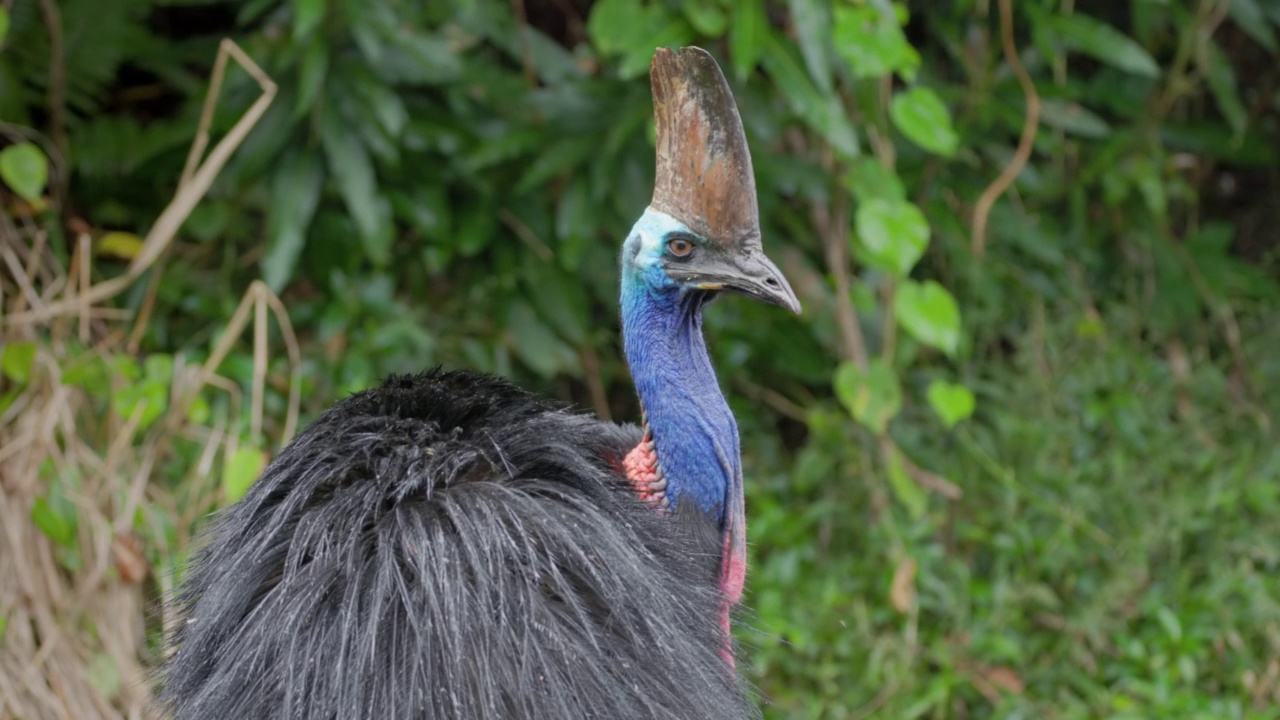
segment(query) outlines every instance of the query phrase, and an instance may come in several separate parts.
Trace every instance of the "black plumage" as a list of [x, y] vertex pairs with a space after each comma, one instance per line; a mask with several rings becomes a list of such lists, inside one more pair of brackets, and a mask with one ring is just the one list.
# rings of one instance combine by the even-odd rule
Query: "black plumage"
[[396, 377], [338, 403], [298, 436], [270, 465], [244, 499], [216, 518], [171, 610], [179, 614], [174, 653], [165, 670], [162, 701], [178, 720], [281, 718], [742, 718], [755, 714], [748, 695], [720, 653], [726, 640], [717, 619], [722, 602], [718, 584], [722, 543], [719, 527], [697, 511], [664, 516], [639, 500], [618, 467], [622, 457], [640, 441], [640, 431], [581, 416], [489, 375], [439, 371]]

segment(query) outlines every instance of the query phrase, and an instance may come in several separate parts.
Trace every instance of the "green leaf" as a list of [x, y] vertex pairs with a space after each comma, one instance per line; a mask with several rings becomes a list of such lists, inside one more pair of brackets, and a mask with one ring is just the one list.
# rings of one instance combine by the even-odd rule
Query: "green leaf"
[[32, 520], [42, 533], [62, 547], [70, 548], [75, 546], [77, 531], [77, 518], [74, 505], [59, 493], [51, 493], [50, 497], [37, 497], [34, 502], [31, 513]]
[[893, 170], [884, 166], [878, 159], [869, 156], [860, 158], [852, 164], [846, 179], [846, 186], [858, 201], [863, 203], [877, 198], [895, 202], [905, 201], [906, 197], [905, 189], [901, 180]]
[[104, 255], [130, 260], [134, 259], [142, 250], [145, 244], [143, 238], [133, 233], [121, 231], [115, 231], [107, 233], [99, 239], [96, 245], [97, 254]]
[[828, 55], [832, 37], [830, 5], [822, 0], [789, 0], [788, 4], [799, 48], [811, 77], [819, 90], [825, 94], [833, 91], [834, 85], [830, 61]]
[[886, 431], [889, 421], [898, 414], [902, 405], [902, 394], [894, 369], [881, 358], [872, 359], [865, 373], [852, 363], [846, 362], [839, 367], [834, 378], [834, 385], [837, 396], [854, 418], [877, 435], [881, 435]]
[[314, 107], [328, 76], [329, 56], [326, 43], [313, 40], [303, 52], [299, 67], [298, 92], [295, 108], [295, 116], [304, 115]]
[[378, 128], [391, 140], [398, 140], [409, 119], [408, 113], [399, 95], [388, 86], [380, 83], [362, 82], [356, 87], [361, 103], [361, 109], [374, 119]]
[[267, 230], [267, 247], [262, 262], [263, 279], [273, 291], [279, 292], [292, 277], [298, 259], [305, 244], [306, 234], [318, 205], [325, 175], [323, 165], [316, 153], [305, 151], [288, 155], [273, 178], [273, 202]]
[[592, 6], [587, 25], [588, 34], [600, 54], [606, 56], [621, 55], [622, 59], [617, 72], [623, 79], [637, 77], [648, 70], [655, 47], [687, 45], [693, 38], [693, 29], [683, 15], [672, 12], [665, 3], [642, 4], [640, 0], [601, 0]]
[[[6, 617], [0, 615], [0, 643], [2, 643], [7, 626], [8, 621]], [[0, 13], [4, 12], [3, 8], [0, 8]]]
[[916, 482], [908, 472], [901, 456], [900, 450], [894, 445], [887, 454], [887, 471], [890, 487], [895, 497], [908, 511], [914, 520], [921, 520], [927, 511], [928, 499], [926, 493]]
[[899, 20], [891, 13], [886, 13], [870, 5], [852, 5], [841, 3], [834, 8], [834, 34], [836, 51], [847, 61], [855, 78], [876, 78], [895, 72], [908, 80], [913, 80], [922, 58], [906, 39]]
[[1171, 609], [1166, 606], [1161, 606], [1156, 613], [1158, 621], [1161, 624], [1169, 638], [1176, 643], [1180, 641], [1183, 635], [1182, 625], [1177, 616]]
[[599, 153], [599, 139], [591, 136], [564, 137], [546, 144], [537, 157], [527, 164], [525, 171], [515, 185], [514, 194], [523, 195], [541, 187], [554, 178], [582, 166]]
[[860, 243], [854, 248], [865, 263], [877, 269], [899, 276], [905, 276], [924, 253], [929, 239], [929, 226], [923, 214], [913, 203], [879, 198], [874, 198], [860, 204], [855, 217], [857, 235]]
[[785, 96], [793, 111], [808, 125], [815, 130], [843, 157], [848, 159], [858, 157], [859, 149], [856, 132], [836, 93], [821, 93], [814, 86], [787, 44], [780, 40], [777, 33], [767, 33], [764, 64], [775, 85]]
[[134, 378], [111, 396], [112, 410], [122, 419], [132, 417], [135, 412], [139, 412], [139, 428], [145, 430], [159, 418], [168, 407], [170, 386], [172, 382], [173, 370], [172, 356], [157, 353], [153, 353], [145, 360], [145, 374]]
[[435, 85], [456, 81], [464, 74], [463, 55], [452, 47], [450, 41], [442, 37], [419, 32], [401, 27], [396, 34], [396, 42], [388, 56], [378, 69], [381, 80], [388, 83], [397, 81], [412, 85]]
[[728, 24], [728, 18], [724, 10], [713, 0], [690, 0], [681, 4], [684, 15], [699, 34], [712, 37], [718, 37], [724, 34]]
[[403, 191], [393, 191], [391, 199], [398, 218], [411, 226], [428, 239], [444, 241], [451, 237], [452, 219], [452, 210], [446, 194], [445, 188], [438, 184], [425, 184], [405, 187]]
[[497, 228], [497, 221], [494, 208], [486, 204], [476, 204], [470, 206], [459, 215], [455, 228], [454, 245], [458, 253], [465, 257], [473, 257], [489, 245]]
[[1067, 133], [1084, 138], [1101, 139], [1109, 136], [1111, 129], [1106, 121], [1079, 103], [1053, 99], [1042, 99], [1040, 119], [1043, 124], [1062, 130]]
[[563, 269], [572, 272], [577, 270], [587, 244], [590, 240], [594, 208], [591, 202], [590, 186], [585, 177], [578, 177], [571, 181], [561, 195], [555, 217], [555, 231], [559, 244], [556, 250], [556, 259]]
[[293, 37], [295, 42], [305, 39], [312, 34], [322, 21], [325, 11], [326, 0], [292, 0], [293, 10]]
[[36, 342], [8, 342], [0, 351], [0, 373], [17, 383], [22, 384], [28, 382], [36, 354]]
[[1160, 73], [1159, 66], [1149, 53], [1139, 43], [1110, 26], [1096, 19], [1078, 13], [1071, 15], [1055, 15], [1049, 18], [1050, 27], [1073, 49], [1091, 56], [1100, 61], [1122, 70], [1146, 77], [1157, 78]]
[[955, 427], [958, 423], [970, 417], [974, 412], [976, 403], [974, 394], [966, 387], [960, 384], [953, 384], [936, 378], [930, 384], [927, 390], [927, 400], [932, 408], [948, 429]]
[[903, 328], [918, 341], [941, 350], [949, 355], [954, 355], [958, 346], [960, 334], [960, 316], [958, 306], [949, 291], [935, 281], [929, 280], [922, 283], [907, 280], [899, 287], [894, 300], [895, 316]]
[[1274, 54], [1279, 50], [1275, 33], [1256, 0], [1230, 0], [1229, 7], [1229, 14], [1238, 27], [1262, 46]]
[[590, 319], [589, 300], [582, 285], [566, 281], [565, 276], [557, 270], [557, 265], [530, 260], [525, 267], [526, 293], [539, 314], [558, 335], [573, 344], [580, 346], [588, 342], [592, 325]]
[[897, 93], [891, 102], [890, 114], [895, 126], [910, 140], [925, 150], [948, 157], [954, 154], [959, 144], [959, 138], [953, 128], [949, 111], [934, 91], [926, 87], [916, 86], [904, 92]]
[[386, 200], [378, 197], [374, 166], [358, 136], [334, 113], [326, 113], [321, 123], [320, 134], [329, 167], [329, 175], [336, 181], [349, 213], [355, 224], [367, 254], [376, 265], [385, 265], [389, 260], [389, 242], [384, 242], [390, 221], [390, 207]]
[[599, 52], [605, 55], [617, 54], [628, 50], [633, 43], [635, 29], [642, 27], [645, 21], [645, 9], [639, 0], [600, 0], [593, 4], [587, 24], [588, 35]]
[[1234, 71], [1229, 60], [1218, 45], [1210, 39], [1202, 45], [1203, 59], [1206, 65], [1206, 81], [1214, 97], [1218, 108], [1230, 128], [1237, 134], [1245, 131], [1248, 120], [1248, 113], [1240, 96], [1239, 89]]
[[7, 34], [10, 24], [10, 16], [8, 10], [4, 7], [0, 7], [0, 46], [2, 46], [7, 36]]
[[85, 670], [85, 676], [89, 684], [104, 698], [113, 698], [120, 690], [122, 686], [122, 678], [115, 660], [109, 655], [105, 653], [95, 653]]
[[512, 348], [522, 361], [541, 376], [548, 378], [565, 369], [573, 369], [577, 364], [577, 356], [541, 319], [536, 316], [527, 303], [517, 302], [512, 305], [508, 314], [507, 327]]
[[224, 461], [221, 484], [226, 504], [230, 505], [240, 500], [260, 475], [266, 464], [266, 456], [263, 451], [250, 445], [240, 444], [230, 458]]
[[732, 14], [729, 40], [731, 57], [735, 75], [739, 81], [745, 80], [759, 63], [764, 50], [765, 38], [769, 31], [762, 0], [738, 0]]
[[7, 147], [0, 151], [0, 178], [18, 195], [28, 201], [34, 201], [40, 198], [44, 191], [48, 180], [48, 162], [43, 152], [34, 143], [24, 142]]

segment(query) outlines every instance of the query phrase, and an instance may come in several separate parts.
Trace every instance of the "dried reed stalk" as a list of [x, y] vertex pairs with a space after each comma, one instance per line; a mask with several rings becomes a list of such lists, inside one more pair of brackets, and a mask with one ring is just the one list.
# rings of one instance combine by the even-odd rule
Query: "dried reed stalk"
[[[148, 668], [156, 659], [147, 637], [154, 634], [155, 601], [172, 587], [168, 571], [152, 571], [151, 560], [180, 558], [201, 512], [217, 494], [216, 459], [234, 451], [240, 402], [238, 386], [215, 373], [251, 322], [254, 330], [254, 374], [251, 410], [253, 436], [261, 434], [269, 315], [276, 317], [291, 363], [289, 410], [283, 434], [287, 441], [297, 424], [300, 353], [282, 303], [263, 283], [253, 283], [207, 362], [193, 367], [176, 358], [164, 414], [144, 427], [145, 401], [123, 416], [109, 399], [129, 381], [113, 377], [110, 388], [64, 382], [64, 374], [89, 358], [107, 358], [133, 352], [150, 311], [141, 317], [102, 304], [129, 288], [162, 257], [183, 222], [272, 101], [277, 87], [231, 40], [222, 41], [198, 130], [175, 196], [156, 221], [124, 274], [94, 284], [89, 236], [76, 236], [71, 267], [61, 268], [46, 247], [47, 232], [28, 219], [0, 215], [0, 346], [34, 343], [35, 357], [25, 382], [0, 381], [0, 397], [15, 392], [0, 412], [0, 643], [0, 718], [67, 720], [141, 718], [152, 714]], [[257, 81], [263, 93], [202, 161], [209, 139], [209, 125], [229, 59], [233, 60]], [[54, 484], [74, 509], [74, 533], [59, 544], [37, 522], [32, 512], [38, 502], [48, 502]], [[175, 443], [196, 442], [199, 460], [184, 472], [181, 496], [158, 480], [155, 470], [171, 457]], [[200, 393], [220, 389], [232, 393], [231, 411], [202, 427], [188, 422], [188, 408]], [[136, 320], [131, 333], [120, 321]]]

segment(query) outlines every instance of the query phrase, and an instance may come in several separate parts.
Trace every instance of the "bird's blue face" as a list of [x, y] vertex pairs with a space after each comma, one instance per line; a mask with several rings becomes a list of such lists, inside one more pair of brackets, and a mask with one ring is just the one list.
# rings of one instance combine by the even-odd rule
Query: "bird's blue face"
[[649, 207], [635, 224], [623, 247], [622, 259], [624, 286], [643, 288], [656, 295], [683, 294], [690, 291], [709, 291], [732, 290], [799, 312], [799, 303], [781, 272], [762, 252], [758, 241], [718, 242], [697, 235], [678, 219]]
[[[662, 258], [668, 253], [667, 244], [678, 238], [692, 238], [693, 234], [685, 225], [665, 213], [648, 208], [635, 224], [623, 247], [623, 272], [625, 279], [632, 281], [635, 285], [656, 291], [672, 291], [680, 289], [678, 285], [667, 273]], [[679, 251], [685, 247], [678, 242], [671, 242]]]

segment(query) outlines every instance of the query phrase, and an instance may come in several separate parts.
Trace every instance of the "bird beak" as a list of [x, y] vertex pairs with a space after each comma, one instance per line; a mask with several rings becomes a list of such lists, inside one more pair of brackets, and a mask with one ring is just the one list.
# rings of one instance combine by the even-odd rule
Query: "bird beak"
[[739, 258], [730, 272], [725, 275], [722, 281], [725, 288], [743, 293], [768, 303], [782, 307], [796, 314], [801, 313], [801, 305], [788, 282], [778, 267], [758, 249]]
[[786, 309], [799, 315], [801, 306], [794, 292], [778, 267], [756, 247], [743, 252], [724, 253], [708, 247], [707, 253], [686, 264], [668, 264], [665, 269], [669, 277], [679, 283], [703, 290], [731, 290]]

